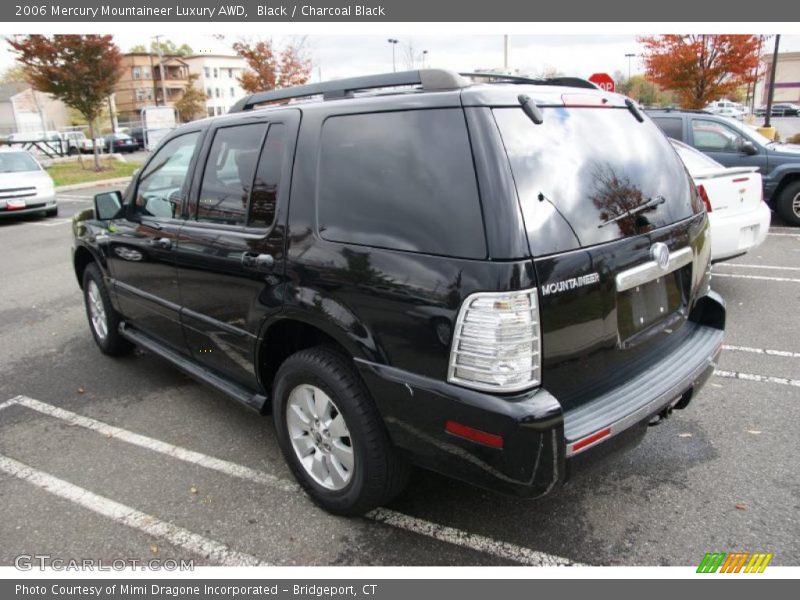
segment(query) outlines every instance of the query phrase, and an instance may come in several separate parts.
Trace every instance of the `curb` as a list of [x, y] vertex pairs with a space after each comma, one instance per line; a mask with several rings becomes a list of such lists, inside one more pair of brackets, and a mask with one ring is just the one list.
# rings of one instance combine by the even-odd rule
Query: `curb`
[[130, 176], [124, 177], [93, 181], [67, 185], [55, 187], [55, 192], [64, 192], [108, 185], [117, 185], [129, 182], [132, 179]]

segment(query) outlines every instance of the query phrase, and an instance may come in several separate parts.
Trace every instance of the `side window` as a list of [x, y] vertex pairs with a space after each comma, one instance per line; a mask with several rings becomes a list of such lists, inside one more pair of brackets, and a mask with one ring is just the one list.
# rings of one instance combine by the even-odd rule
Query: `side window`
[[200, 132], [192, 132], [173, 138], [160, 148], [145, 168], [139, 178], [133, 211], [135, 215], [169, 218], [178, 217], [191, 160], [200, 136]]
[[738, 151], [742, 141], [741, 136], [726, 126], [718, 122], [705, 119], [692, 119], [692, 133], [695, 147], [702, 150], [712, 151], [733, 152]]
[[281, 183], [280, 179], [285, 155], [286, 127], [281, 124], [274, 124], [270, 126], [258, 164], [250, 202], [248, 225], [256, 227], [270, 227], [274, 221], [278, 194]]
[[197, 220], [232, 225], [245, 225], [249, 198], [253, 183], [260, 148], [267, 129], [267, 123], [258, 123], [221, 128], [216, 131], [208, 156], [202, 179], [197, 215]]
[[651, 117], [656, 124], [665, 134], [668, 137], [681, 141], [683, 140], [683, 120], [679, 117]]
[[321, 236], [326, 240], [424, 253], [471, 258], [486, 257], [485, 237], [472, 154], [463, 111], [459, 109], [438, 109], [337, 116], [327, 119], [322, 130], [318, 185], [318, 225]]

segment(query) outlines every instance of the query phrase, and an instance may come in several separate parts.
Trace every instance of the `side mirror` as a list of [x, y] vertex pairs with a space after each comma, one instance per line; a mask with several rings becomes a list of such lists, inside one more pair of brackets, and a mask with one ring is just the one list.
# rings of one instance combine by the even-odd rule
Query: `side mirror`
[[112, 191], [98, 194], [94, 196], [94, 206], [95, 218], [99, 220], [109, 220], [116, 217], [122, 207], [122, 194], [118, 191]]
[[740, 151], [748, 155], [754, 155], [758, 153], [758, 149], [756, 147], [754, 143], [748, 140], [743, 140], [740, 146]]

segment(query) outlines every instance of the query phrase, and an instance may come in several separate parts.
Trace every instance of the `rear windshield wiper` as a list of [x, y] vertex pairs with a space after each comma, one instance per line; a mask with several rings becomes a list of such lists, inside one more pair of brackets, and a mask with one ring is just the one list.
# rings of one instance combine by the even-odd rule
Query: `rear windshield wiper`
[[666, 198], [662, 196], [658, 195], [651, 198], [644, 203], [631, 209], [627, 209], [624, 213], [615, 217], [605, 221], [598, 225], [598, 229], [607, 225], [618, 221], [622, 219], [633, 215], [645, 210], [653, 208], [666, 202]]

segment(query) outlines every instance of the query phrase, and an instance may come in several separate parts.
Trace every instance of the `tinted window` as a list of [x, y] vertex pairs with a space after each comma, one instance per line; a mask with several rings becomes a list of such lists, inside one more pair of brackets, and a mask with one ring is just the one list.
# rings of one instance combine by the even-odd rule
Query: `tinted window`
[[148, 163], [139, 178], [134, 208], [134, 213], [165, 218], [177, 216], [182, 202], [189, 166], [200, 136], [198, 131], [173, 138], [160, 148]]
[[652, 119], [667, 136], [668, 137], [679, 140], [683, 140], [683, 120], [679, 117], [651, 117]]
[[260, 148], [267, 129], [267, 123], [259, 123], [221, 128], [216, 131], [207, 160], [201, 184], [197, 220], [236, 225], [245, 225], [247, 208]]
[[268, 134], [258, 163], [250, 204], [248, 225], [259, 227], [268, 227], [272, 225], [275, 216], [277, 199], [280, 186], [280, 181], [285, 152], [286, 127], [281, 124], [274, 124], [269, 127]]
[[493, 110], [510, 160], [522, 208], [531, 248], [537, 256], [610, 241], [629, 236], [642, 234], [694, 214], [691, 184], [684, 167], [665, 136], [649, 120], [639, 123], [627, 109], [607, 108], [542, 108], [543, 124], [535, 125], [518, 107]]
[[485, 240], [475, 174], [463, 111], [459, 109], [444, 109], [341, 116], [328, 119], [323, 128], [318, 182], [319, 226], [322, 237], [328, 240], [434, 254], [478, 258], [486, 256]]

